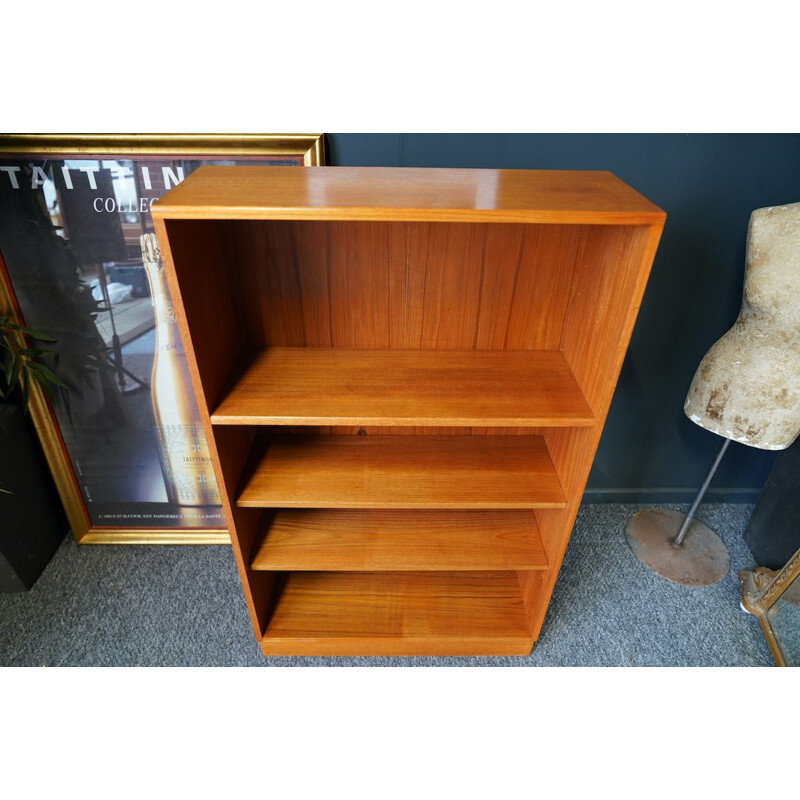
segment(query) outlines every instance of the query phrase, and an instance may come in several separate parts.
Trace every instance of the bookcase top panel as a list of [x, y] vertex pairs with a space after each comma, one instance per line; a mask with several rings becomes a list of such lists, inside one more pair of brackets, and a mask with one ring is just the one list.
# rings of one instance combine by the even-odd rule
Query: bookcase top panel
[[609, 172], [466, 169], [337, 167], [202, 166], [151, 206], [154, 216], [169, 219], [279, 219], [487, 222], [516, 222], [562, 224], [609, 224], [646, 225], [663, 223], [666, 214]]

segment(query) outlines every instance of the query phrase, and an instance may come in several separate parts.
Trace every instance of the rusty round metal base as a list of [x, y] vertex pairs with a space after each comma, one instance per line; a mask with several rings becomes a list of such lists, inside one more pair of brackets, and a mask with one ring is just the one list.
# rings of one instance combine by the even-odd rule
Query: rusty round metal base
[[697, 520], [692, 521], [681, 548], [672, 547], [672, 543], [685, 517], [682, 513], [664, 509], [647, 509], [637, 513], [630, 519], [626, 528], [626, 539], [636, 557], [655, 573], [675, 583], [691, 586], [708, 586], [719, 582], [730, 570], [730, 558], [727, 548], [717, 534], [707, 526]]

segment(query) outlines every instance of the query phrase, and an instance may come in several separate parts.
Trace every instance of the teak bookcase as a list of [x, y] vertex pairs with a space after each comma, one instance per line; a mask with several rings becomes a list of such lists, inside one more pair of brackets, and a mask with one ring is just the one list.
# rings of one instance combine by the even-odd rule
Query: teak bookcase
[[254, 628], [264, 654], [528, 654], [540, 630], [591, 465], [665, 219], [664, 213], [609, 173], [371, 168], [202, 167], [153, 206], [153, 216]]

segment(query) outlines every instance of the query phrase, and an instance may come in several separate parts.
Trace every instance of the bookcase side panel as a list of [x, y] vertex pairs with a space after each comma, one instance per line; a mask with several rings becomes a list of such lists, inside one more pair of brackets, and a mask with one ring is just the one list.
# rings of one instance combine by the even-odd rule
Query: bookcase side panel
[[236, 265], [231, 263], [230, 247], [225, 236], [225, 223], [217, 220], [165, 220], [165, 235], [169, 245], [170, 263], [165, 265], [185, 348], [199, 380], [198, 402], [203, 404], [206, 415], [215, 409], [229, 380], [233, 366], [239, 358], [244, 345]]
[[267, 627], [274, 573], [252, 570], [251, 564], [259, 544], [265, 512], [260, 509], [242, 508], [236, 505], [236, 499], [241, 481], [251, 454], [255, 430], [248, 426], [214, 427], [214, 435], [224, 493], [222, 492], [223, 505], [230, 529], [233, 549], [248, 608], [256, 635], [260, 640]]
[[546, 429], [544, 436], [567, 501], [564, 510], [537, 510], [536, 516], [551, 569], [546, 573], [520, 572], [520, 579], [534, 637], [538, 635], [566, 548], [602, 431], [661, 233], [662, 225], [648, 226], [620, 226], [592, 228], [586, 237], [584, 250], [576, 271], [562, 339], [562, 350], [597, 418], [597, 423], [591, 428]]
[[225, 223], [209, 220], [188, 222], [162, 219], [154, 213], [154, 222], [195, 394], [220, 494], [220, 498], [254, 630], [260, 638], [265, 627], [271, 578], [269, 573], [258, 573], [251, 583], [248, 573], [249, 558], [254, 547], [260, 514], [252, 509], [237, 509], [232, 502], [252, 442], [252, 431], [246, 428], [231, 429], [219, 437], [210, 422], [209, 412], [216, 405], [243, 344], [240, 316], [236, 311], [238, 300], [234, 265], [231, 260], [231, 243], [225, 239]]

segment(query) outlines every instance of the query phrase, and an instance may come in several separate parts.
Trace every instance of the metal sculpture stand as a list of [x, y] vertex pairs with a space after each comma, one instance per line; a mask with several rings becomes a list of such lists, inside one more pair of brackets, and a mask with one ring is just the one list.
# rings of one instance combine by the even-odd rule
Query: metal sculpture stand
[[725, 438], [697, 495], [686, 515], [665, 509], [649, 509], [638, 512], [630, 520], [626, 528], [626, 538], [635, 556], [652, 571], [664, 578], [678, 584], [693, 586], [708, 586], [719, 582], [730, 570], [730, 557], [726, 547], [718, 535], [702, 522], [694, 520], [694, 516], [731, 440]]
[[112, 330], [112, 343], [107, 349], [108, 362], [116, 375], [119, 391], [125, 395], [143, 389], [150, 389], [149, 384], [139, 378], [123, 366], [123, 358], [120, 339], [117, 333], [112, 305], [108, 291], [105, 264], [100, 263], [97, 268], [97, 272], [103, 297], [109, 317]]

